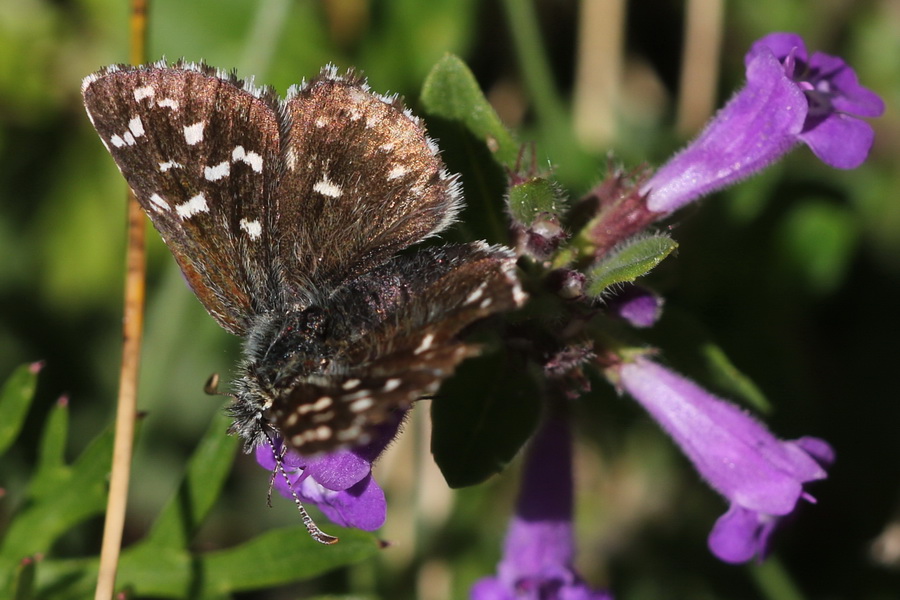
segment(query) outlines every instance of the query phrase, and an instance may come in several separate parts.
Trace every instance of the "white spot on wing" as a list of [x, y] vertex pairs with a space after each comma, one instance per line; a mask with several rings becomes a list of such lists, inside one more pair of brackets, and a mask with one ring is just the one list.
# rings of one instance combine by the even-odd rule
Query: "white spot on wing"
[[251, 167], [253, 171], [260, 173], [262, 172], [263, 164], [263, 160], [261, 156], [254, 152], [247, 152], [243, 146], [239, 145], [234, 148], [232, 155], [232, 161], [237, 162], [243, 162]]
[[122, 140], [123, 139], [125, 144], [130, 145], [128, 146], [133, 145], [136, 143], [135, 138], [131, 132], [129, 131], [128, 131], [123, 134]]
[[182, 220], [187, 219], [199, 213], [208, 212], [209, 208], [206, 199], [202, 194], [198, 194], [187, 201], [176, 206], [176, 212]]
[[331, 406], [333, 402], [332, 398], [328, 396], [323, 396], [316, 401], [312, 406], [313, 410], [320, 411]]
[[163, 210], [171, 210], [169, 205], [159, 194], [155, 193], [150, 196], [149, 201], [151, 202], [152, 206], [157, 212], [161, 212]]
[[216, 181], [230, 175], [230, 163], [227, 161], [223, 161], [217, 165], [210, 167], [205, 167], [204, 174], [205, 179], [212, 181]]
[[390, 392], [398, 388], [402, 383], [401, 379], [397, 378], [391, 378], [386, 381], [383, 387], [383, 392]]
[[318, 193], [326, 197], [337, 198], [341, 196], [343, 192], [340, 186], [332, 182], [328, 179], [327, 175], [323, 175], [322, 179], [314, 185], [313, 190]]
[[392, 180], [399, 178], [406, 174], [409, 170], [404, 166], [399, 164], [394, 166], [388, 174], [387, 179]]
[[152, 97], [155, 95], [155, 89], [151, 86], [143, 86], [145, 87], [136, 88], [134, 91], [134, 97], [137, 102], [145, 98]]
[[285, 158], [288, 169], [292, 171], [295, 170], [296, 166], [297, 159], [296, 152], [293, 147], [289, 147], [286, 152]]
[[121, 147], [125, 145], [125, 141], [118, 134], [114, 134], [110, 139], [110, 142], [117, 148]]
[[136, 116], [130, 120], [128, 126], [130, 131], [134, 136], [135, 138], [143, 136], [145, 132], [140, 116]]
[[512, 292], [514, 302], [519, 306], [523, 304], [527, 300], [527, 296], [522, 289], [520, 283], [519, 285], [518, 280], [513, 287]]
[[429, 333], [423, 337], [422, 341], [418, 347], [414, 350], [414, 354], [419, 354], [426, 351], [431, 348], [433, 342], [435, 337], [433, 333]]
[[171, 98], [165, 98], [156, 102], [159, 107], [168, 108], [174, 111], [179, 110], [179, 105], [178, 101]]
[[262, 230], [261, 224], [256, 220], [241, 219], [239, 225], [241, 229], [247, 233], [252, 240], [256, 240], [261, 236]]
[[159, 168], [160, 172], [166, 172], [173, 168], [183, 168], [182, 164], [175, 161], [167, 161], [165, 162], [159, 162]]
[[487, 282], [483, 282], [472, 292], [465, 299], [463, 304], [466, 305], [474, 303], [482, 297], [487, 285]]
[[206, 122], [204, 121], [200, 121], [198, 122], [183, 128], [186, 142], [189, 145], [195, 145], [203, 140], [203, 134]]
[[351, 390], [360, 385], [362, 380], [356, 378], [352, 378], [347, 380], [343, 383], [341, 387], [345, 390]]
[[367, 396], [356, 400], [349, 404], [349, 409], [354, 412], [361, 412], [366, 410], [370, 408], [374, 405], [374, 401], [371, 396]]
[[336, 436], [338, 440], [342, 442], [347, 441], [354, 440], [361, 434], [361, 429], [359, 425], [355, 425], [345, 430], [338, 431]]

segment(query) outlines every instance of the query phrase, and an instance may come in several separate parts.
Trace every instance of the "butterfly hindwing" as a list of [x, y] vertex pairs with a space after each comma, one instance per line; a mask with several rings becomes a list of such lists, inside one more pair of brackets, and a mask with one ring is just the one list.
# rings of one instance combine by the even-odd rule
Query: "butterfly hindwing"
[[[397, 409], [407, 408], [419, 398], [436, 393], [442, 381], [451, 375], [462, 360], [477, 353], [479, 348], [460, 339], [460, 332], [480, 319], [521, 306], [526, 298], [514, 273], [514, 259], [507, 249], [478, 243], [425, 249], [415, 255], [398, 257], [356, 282], [352, 282], [333, 296], [335, 317], [340, 325], [334, 328], [334, 343], [340, 347], [329, 369], [293, 386], [275, 399], [273, 412], [277, 426], [287, 443], [303, 454], [330, 450], [367, 441], [372, 430]], [[361, 308], [359, 299], [354, 303], [350, 297], [367, 298], [369, 308]], [[362, 322], [354, 319], [369, 314]]]

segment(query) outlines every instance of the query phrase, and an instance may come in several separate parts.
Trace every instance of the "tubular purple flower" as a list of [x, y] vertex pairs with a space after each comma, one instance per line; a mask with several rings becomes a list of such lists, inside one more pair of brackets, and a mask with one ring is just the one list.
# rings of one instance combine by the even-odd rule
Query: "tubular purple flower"
[[526, 457], [516, 513], [510, 523], [504, 546], [504, 556], [498, 566], [498, 575], [478, 580], [472, 588], [470, 598], [474, 600], [612, 600], [610, 593], [591, 590], [573, 570], [574, 538], [572, 523], [573, 482], [572, 473], [571, 439], [568, 422], [560, 416], [550, 416], [544, 423], [532, 440]]
[[275, 455], [282, 450], [282, 440], [276, 439], [274, 447], [264, 444], [257, 446], [255, 451], [258, 464], [270, 471], [274, 471], [274, 487], [285, 497], [292, 498], [292, 489], [304, 504], [314, 504], [331, 521], [341, 526], [371, 531], [382, 527], [386, 517], [386, 502], [383, 490], [376, 483], [371, 472], [373, 463], [396, 435], [403, 418], [399, 413], [395, 419], [384, 424], [380, 433], [374, 441], [361, 447], [313, 457], [302, 456], [288, 448], [282, 460], [287, 480], [276, 469]]
[[745, 178], [773, 163], [801, 142], [809, 146], [822, 161], [835, 168], [850, 169], [858, 166], [867, 158], [874, 136], [872, 128], [858, 117], [877, 117], [884, 112], [884, 103], [875, 93], [861, 86], [854, 71], [840, 58], [817, 52], [809, 59], [802, 38], [792, 33], [773, 33], [755, 42], [745, 57], [747, 84], [719, 112], [700, 135], [683, 150], [658, 170], [641, 188], [641, 193], [647, 195], [648, 210], [667, 214], [698, 198]]
[[833, 451], [827, 443], [816, 438], [804, 438], [794, 441], [780, 441], [766, 427], [738, 407], [711, 394], [690, 381], [643, 357], [613, 367], [620, 386], [638, 401], [677, 443], [709, 484], [731, 503], [729, 511], [718, 520], [709, 538], [709, 548], [721, 561], [743, 562], [757, 555], [762, 558], [766, 553], [771, 535], [781, 519], [794, 512], [800, 500], [815, 501], [804, 489], [805, 484], [828, 477], [825, 468], [834, 461]]
[[623, 320], [637, 328], [645, 328], [653, 326], [661, 316], [664, 300], [661, 296], [650, 290], [641, 286], [627, 283], [622, 289], [614, 293], [606, 302], [606, 309], [607, 313]]

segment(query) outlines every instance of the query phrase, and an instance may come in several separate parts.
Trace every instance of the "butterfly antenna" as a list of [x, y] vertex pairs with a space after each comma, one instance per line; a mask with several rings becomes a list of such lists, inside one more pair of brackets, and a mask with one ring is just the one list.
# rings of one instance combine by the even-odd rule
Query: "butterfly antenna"
[[272, 450], [275, 461], [275, 465], [270, 482], [267, 501], [271, 509], [271, 496], [277, 471], [286, 483], [292, 498], [301, 516], [301, 519], [311, 537], [318, 542], [327, 545], [331, 545], [337, 543], [339, 538], [325, 533], [317, 526], [312, 518], [306, 510], [294, 488], [293, 484], [285, 471], [283, 458], [285, 453], [285, 448], [282, 444], [280, 451], [275, 451], [275, 445], [267, 433], [268, 442]]

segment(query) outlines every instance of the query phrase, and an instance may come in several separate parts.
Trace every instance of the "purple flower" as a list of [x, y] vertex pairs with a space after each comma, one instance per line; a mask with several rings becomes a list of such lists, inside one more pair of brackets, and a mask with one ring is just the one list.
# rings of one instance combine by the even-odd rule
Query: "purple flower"
[[779, 441], [764, 426], [738, 407], [712, 395], [692, 382], [640, 356], [633, 361], [616, 366], [619, 384], [644, 407], [679, 445], [707, 482], [731, 503], [729, 511], [718, 520], [709, 538], [710, 549], [721, 561], [744, 562], [756, 555], [764, 557], [772, 533], [781, 519], [794, 512], [800, 499], [815, 501], [804, 489], [804, 484], [828, 477], [825, 468], [833, 462], [833, 451], [827, 443], [815, 438], [804, 438], [794, 441]]
[[640, 286], [631, 284], [624, 287], [606, 301], [606, 310], [608, 314], [619, 318], [638, 328], [646, 328], [654, 325], [661, 315], [664, 301], [662, 297], [650, 290]]
[[478, 580], [472, 588], [470, 598], [474, 600], [611, 600], [611, 594], [592, 590], [573, 570], [574, 538], [572, 523], [573, 482], [571, 460], [571, 442], [568, 423], [558, 416], [547, 419], [532, 441], [525, 461], [522, 484], [515, 514], [508, 530], [504, 546], [504, 556], [498, 566], [498, 575]]
[[263, 468], [274, 472], [274, 486], [284, 497], [292, 498], [294, 492], [303, 504], [314, 504], [333, 522], [342, 526], [371, 531], [383, 526], [386, 516], [386, 502], [384, 493], [371, 475], [372, 464], [395, 436], [403, 417], [399, 414], [395, 420], [385, 423], [374, 441], [362, 447], [311, 457], [302, 456], [288, 449], [283, 458], [283, 465], [287, 480], [276, 469], [275, 454], [281, 451], [281, 440], [277, 439], [274, 447], [264, 443], [256, 447], [256, 460]]
[[858, 167], [865, 159], [872, 145], [874, 135], [871, 126], [856, 117], [876, 117], [884, 112], [884, 104], [876, 94], [860, 85], [855, 73], [841, 58], [815, 52], [809, 59], [803, 41], [797, 34], [775, 33], [756, 41], [745, 57], [747, 84], [719, 112], [698, 137], [654, 174], [641, 188], [641, 193], [647, 194], [647, 206], [651, 211], [669, 213], [702, 196], [736, 182], [762, 169], [781, 157], [801, 142], [806, 143], [822, 161], [833, 167], [845, 169]]

